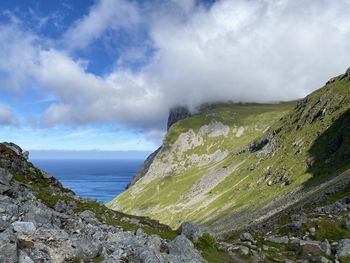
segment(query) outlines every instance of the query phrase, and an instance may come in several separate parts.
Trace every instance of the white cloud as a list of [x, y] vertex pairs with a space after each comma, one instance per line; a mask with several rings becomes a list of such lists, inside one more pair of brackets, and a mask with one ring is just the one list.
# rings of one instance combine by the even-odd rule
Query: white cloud
[[17, 121], [15, 117], [12, 113], [8, 106], [4, 105], [5, 104], [0, 104], [0, 125], [13, 125], [17, 124]]
[[92, 42], [102, 36], [107, 30], [130, 29], [139, 23], [140, 19], [138, 11], [134, 3], [123, 0], [104, 0], [102, 1], [98, 1], [90, 10], [89, 14], [78, 20], [64, 35], [64, 41], [67, 46], [72, 49], [80, 48], [84, 48]]
[[98, 76], [87, 72], [84, 62], [73, 58], [68, 51], [46, 47], [45, 41], [14, 27], [0, 27], [0, 43], [3, 48], [0, 52], [0, 69], [9, 72], [10, 76], [6, 82], [16, 88], [23, 87], [34, 81], [49, 96], [58, 100], [47, 108], [42, 118], [42, 124], [49, 126], [59, 124], [78, 125], [96, 123], [108, 123], [116, 121], [137, 128], [147, 128], [149, 137], [159, 137], [159, 133], [154, 130], [162, 123], [164, 128], [169, 107], [179, 104], [184, 104], [193, 108], [204, 102], [227, 100], [249, 102], [263, 102], [295, 99], [303, 96], [322, 85], [329, 77], [342, 73], [350, 63], [350, 5], [348, 1], [321, 1], [315, 0], [295, 1], [289, 0], [271, 1], [267, 0], [255, 1], [238, 0], [234, 1], [224, 0], [218, 1], [208, 9], [201, 6], [181, 5], [179, 11], [160, 5], [144, 10], [145, 6], [136, 6], [134, 2], [102, 0], [93, 7], [88, 15], [77, 22], [65, 35], [65, 40], [70, 42], [72, 48], [84, 48], [112, 28], [133, 26], [148, 24], [150, 41], [156, 51], [147, 64], [138, 72], [117, 68], [104, 76]]

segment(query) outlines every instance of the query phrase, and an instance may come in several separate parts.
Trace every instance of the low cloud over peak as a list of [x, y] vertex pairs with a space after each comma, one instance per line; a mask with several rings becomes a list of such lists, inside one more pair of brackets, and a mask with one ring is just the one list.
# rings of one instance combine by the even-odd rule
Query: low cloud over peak
[[[0, 26], [0, 46], [7, 46], [5, 51], [0, 51], [0, 61], [0, 83], [9, 90], [35, 88], [40, 94], [54, 99], [36, 114], [43, 126], [70, 125], [88, 125], [102, 123], [114, 123], [147, 131], [151, 134], [160, 129], [164, 129], [169, 108], [180, 104], [193, 108], [205, 102], [227, 101], [244, 102], [266, 102], [297, 99], [304, 96], [324, 83], [329, 77], [342, 73], [350, 64], [350, 16], [350, 3], [344, 0], [336, 1], [301, 1], [285, 0], [275, 1], [219, 0], [209, 6], [193, 1], [148, 1], [142, 4], [132, 1], [99, 0], [85, 16], [76, 20], [62, 35], [60, 41], [54, 41], [48, 37], [29, 32], [17, 25], [9, 24]], [[90, 66], [97, 57], [85, 55], [92, 54], [97, 42], [108, 50], [123, 50], [112, 54], [112, 62], [102, 74], [93, 73]], [[7, 42], [18, 43], [8, 47]], [[125, 63], [119, 64], [125, 58]]]

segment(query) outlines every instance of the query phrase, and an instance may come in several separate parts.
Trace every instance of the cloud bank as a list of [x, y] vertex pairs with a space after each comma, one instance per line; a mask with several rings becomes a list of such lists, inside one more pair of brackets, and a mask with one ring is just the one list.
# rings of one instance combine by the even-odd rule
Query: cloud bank
[[[99, 0], [86, 16], [76, 21], [64, 34], [58, 47], [53, 41], [23, 30], [15, 25], [4, 25], [0, 27], [0, 44], [4, 49], [0, 50], [0, 81], [2, 88], [21, 90], [33, 85], [56, 100], [43, 111], [40, 121], [43, 126], [68, 125], [79, 125], [117, 122], [133, 128], [149, 130], [151, 134], [164, 127], [169, 108], [181, 104], [193, 109], [202, 103], [231, 100], [237, 102], [272, 102], [299, 98], [319, 87], [330, 77], [342, 73], [350, 64], [350, 2], [345, 0], [334, 1], [312, 0], [281, 0], [277, 1], [263, 0], [250, 1], [246, 0], [218, 0], [209, 7], [190, 1], [151, 1], [144, 4], [128, 1]], [[113, 69], [101, 76], [88, 71], [88, 62], [78, 58], [74, 52], [87, 49], [95, 41], [111, 31], [116, 33], [127, 30], [130, 34], [140, 32], [140, 26], [146, 37], [139, 43], [131, 43], [130, 52], [137, 58], [146, 58], [147, 62], [136, 70], [132, 67], [118, 67], [118, 56]], [[152, 54], [146, 53], [143, 43], [153, 49]]]

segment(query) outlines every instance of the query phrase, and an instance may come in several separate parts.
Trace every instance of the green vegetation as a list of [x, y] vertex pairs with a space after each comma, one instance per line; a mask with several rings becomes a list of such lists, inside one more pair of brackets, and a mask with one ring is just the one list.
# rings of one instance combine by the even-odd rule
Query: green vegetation
[[[109, 207], [133, 214], [148, 216], [176, 228], [184, 221], [192, 221], [209, 226], [218, 232], [227, 230], [227, 228], [240, 228], [249, 223], [249, 219], [259, 218], [260, 209], [269, 204], [277, 198], [285, 196], [288, 202], [288, 194], [297, 189], [302, 193], [309, 194], [309, 190], [330, 179], [349, 168], [350, 144], [350, 79], [347, 77], [336, 81], [314, 92], [301, 101], [277, 104], [218, 104], [205, 107], [197, 114], [173, 125], [165, 137], [162, 148], [153, 162], [154, 169], [150, 171], [132, 187], [108, 204]], [[221, 123], [230, 129], [228, 134], [214, 137], [204, 133], [202, 127], [215, 121]], [[207, 173], [217, 175], [222, 169], [226, 169], [234, 164], [238, 167], [225, 174], [211, 185], [209, 179], [204, 183]], [[218, 152], [226, 153], [222, 159], [209, 159]], [[186, 134], [187, 143], [178, 139]], [[230, 220], [231, 214], [235, 214], [235, 220]], [[258, 149], [250, 148], [254, 144]], [[266, 147], [260, 151], [265, 142]]]
[[326, 239], [330, 241], [336, 241], [340, 239], [345, 239], [350, 237], [350, 231], [345, 228], [344, 225], [344, 221], [342, 220], [334, 220], [326, 218], [321, 218], [323, 219], [319, 219], [315, 222], [310, 223], [306, 224], [303, 225], [303, 231], [306, 231], [308, 229], [313, 228], [317, 229], [313, 238], [316, 240], [318, 240], [322, 241]]
[[202, 256], [210, 263], [222, 263], [233, 262], [232, 256], [228, 255], [226, 251], [220, 249], [216, 239], [209, 234], [208, 233], [204, 233], [195, 244], [196, 248], [200, 251], [201, 251]]

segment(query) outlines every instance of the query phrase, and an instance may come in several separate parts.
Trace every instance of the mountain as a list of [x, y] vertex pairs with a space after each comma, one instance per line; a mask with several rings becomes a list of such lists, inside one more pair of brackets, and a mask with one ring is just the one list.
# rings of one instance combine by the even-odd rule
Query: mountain
[[322, 88], [299, 101], [274, 104], [244, 104], [222, 103], [203, 106], [193, 115], [183, 108], [177, 108], [170, 114], [168, 125], [169, 129], [162, 146], [147, 159], [124, 193], [108, 204], [109, 208], [97, 202], [80, 198], [54, 178], [28, 162], [28, 153], [13, 143], [0, 143], [0, 262], [8, 263], [57, 262], [91, 262], [174, 263], [277, 262], [286, 263], [297, 262], [350, 263], [350, 72], [350, 68], [346, 73], [332, 79]]
[[253, 224], [257, 224], [304, 199], [312, 196], [317, 191], [349, 177], [341, 173], [350, 167], [350, 68], [346, 73], [332, 79], [323, 87], [299, 101], [274, 104], [235, 104], [231, 103], [208, 105], [202, 108], [200, 112], [172, 124], [167, 133], [161, 146], [146, 163], [147, 167], [130, 188], [107, 205], [111, 208], [131, 214], [148, 216], [170, 226], [175, 229], [187, 220], [210, 228], [213, 232], [220, 234], [243, 229]]

